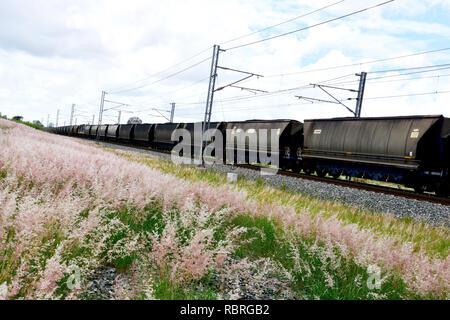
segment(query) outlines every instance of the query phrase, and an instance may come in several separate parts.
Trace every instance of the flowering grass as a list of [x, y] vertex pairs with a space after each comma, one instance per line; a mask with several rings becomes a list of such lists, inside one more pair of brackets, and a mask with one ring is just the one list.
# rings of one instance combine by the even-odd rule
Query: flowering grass
[[[400, 242], [410, 242], [416, 251], [422, 250], [431, 256], [438, 255], [447, 259], [450, 246], [450, 238], [448, 230], [445, 226], [438, 227], [413, 220], [407, 217], [399, 219], [387, 214], [360, 209], [342, 204], [335, 201], [326, 201], [314, 198], [314, 197], [296, 192], [286, 191], [284, 187], [278, 188], [269, 186], [261, 179], [254, 181], [239, 178], [236, 188], [245, 191], [250, 199], [255, 199], [260, 202], [268, 204], [280, 204], [292, 207], [299, 211], [307, 211], [312, 215], [320, 215], [337, 218], [342, 224], [356, 224], [361, 229], [367, 229], [376, 234], [395, 238]], [[132, 154], [114, 150], [113, 152], [130, 160], [141, 162], [149, 166], [192, 182], [206, 181], [213, 186], [219, 186], [227, 184], [227, 178], [225, 174], [212, 170], [199, 170], [191, 166], [179, 166], [167, 160], [143, 156], [139, 154]]]
[[[96, 270], [105, 266], [113, 266], [125, 275], [130, 275], [131, 290], [118, 286], [114, 290], [114, 297], [136, 299], [206, 299], [237, 298], [241, 293], [228, 290], [225, 284], [243, 274], [251, 274], [277, 297], [303, 299], [374, 299], [449, 298], [449, 272], [448, 245], [438, 250], [433, 241], [443, 232], [441, 239], [449, 240], [444, 230], [424, 228], [424, 237], [412, 244], [404, 239], [414, 232], [405, 227], [404, 235], [392, 235], [385, 228], [381, 232], [366, 222], [351, 222], [338, 212], [340, 207], [278, 190], [273, 190], [256, 183], [242, 182], [237, 186], [225, 184], [217, 174], [200, 172], [130, 153], [114, 154], [78, 140], [49, 134], [0, 119], [0, 140], [0, 299], [90, 299], [88, 287]], [[266, 281], [268, 276], [288, 286], [280, 293]]]
[[[442, 289], [448, 295], [449, 260], [448, 256], [450, 241], [447, 228], [430, 226], [424, 223], [408, 219], [399, 220], [391, 216], [374, 212], [369, 212], [346, 206], [336, 202], [317, 200], [312, 197], [267, 186], [261, 180], [256, 182], [240, 179], [236, 186], [238, 190], [246, 192], [248, 198], [270, 208], [274, 206], [288, 207], [285, 213], [281, 213], [278, 217], [283, 225], [296, 222], [289, 221], [289, 208], [299, 214], [306, 214], [317, 221], [323, 221], [322, 226], [327, 224], [331, 231], [342, 228], [339, 232], [345, 233], [349, 232], [364, 237], [368, 236], [372, 239], [367, 242], [378, 242], [372, 250], [380, 257], [384, 255], [388, 265], [390, 259], [397, 260], [397, 250], [403, 251], [403, 261], [398, 264], [399, 268], [406, 267], [406, 263], [409, 254], [416, 254], [418, 259], [423, 262], [428, 260], [438, 262], [443, 276]], [[137, 161], [192, 182], [207, 181], [210, 185], [215, 187], [227, 185], [226, 175], [212, 170], [199, 170], [194, 167], [176, 165], [169, 161], [127, 152], [112, 151], [131, 160]], [[423, 268], [416, 265], [409, 266], [417, 271]], [[389, 246], [383, 254], [383, 243]], [[404, 276], [407, 281], [416, 281], [411, 278]], [[273, 211], [267, 215], [273, 217]], [[434, 277], [428, 276], [430, 282]], [[393, 252], [388, 252], [391, 247]], [[434, 271], [429, 270], [434, 275]]]

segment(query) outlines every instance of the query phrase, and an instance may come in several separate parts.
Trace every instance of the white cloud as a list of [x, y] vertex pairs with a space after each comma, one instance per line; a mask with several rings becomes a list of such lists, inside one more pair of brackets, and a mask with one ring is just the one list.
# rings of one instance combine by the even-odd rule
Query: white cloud
[[[67, 122], [71, 104], [76, 103], [79, 109], [86, 111], [84, 119], [79, 116], [78, 123], [89, 120], [97, 113], [101, 90], [138, 86], [150, 83], [209, 56], [212, 52], [208, 51], [184, 64], [151, 78], [149, 76], [217, 43], [232, 39], [329, 4], [334, 1], [268, 1], [208, 1], [204, 0], [170, 1], [54, 0], [29, 1], [25, 0], [3, 0], [0, 4], [0, 112], [11, 116], [20, 114], [29, 120], [46, 118], [48, 113], [55, 117], [57, 108], [61, 109], [61, 123]], [[450, 1], [426, 0], [398, 0], [385, 7], [285, 37], [220, 54], [220, 65], [267, 75], [295, 72], [407, 54], [448, 46], [450, 27], [433, 20], [438, 9], [440, 21], [448, 21]], [[257, 118], [292, 118], [299, 119], [350, 115], [342, 106], [319, 104], [308, 105], [293, 96], [298, 95], [326, 98], [316, 89], [230, 102], [220, 102], [230, 97], [253, 95], [233, 88], [228, 88], [216, 94], [214, 120], [225, 120]], [[164, 81], [120, 95], [109, 95], [110, 99], [130, 103], [132, 111], [152, 107], [167, 108], [170, 102], [177, 102], [176, 121], [201, 120], [204, 104], [192, 105], [205, 100], [208, 80], [197, 82], [208, 77], [210, 65], [208, 61], [195, 68]], [[391, 68], [438, 64], [448, 62], [449, 52], [443, 52], [382, 63], [280, 77], [269, 77], [243, 82], [243, 86], [272, 91], [285, 89], [358, 72]], [[431, 95], [415, 97], [365, 101], [363, 112], [365, 116], [408, 114], [443, 113], [450, 117], [447, 105], [448, 95]], [[221, 46], [225, 48], [309, 25], [378, 3], [376, 0], [364, 1], [348, 0], [339, 5], [267, 31]], [[450, 90], [450, 77], [442, 77], [437, 84], [437, 78], [401, 82], [367, 83], [366, 97], [373, 97]], [[218, 84], [223, 85], [240, 78], [239, 74], [220, 71]], [[138, 115], [146, 121], [163, 120], [149, 117], [149, 111]], [[443, 75], [447, 71], [443, 70], [417, 76]], [[347, 92], [332, 92], [340, 98], [348, 98]], [[110, 122], [118, 114], [111, 111], [107, 118]], [[351, 76], [343, 80], [358, 80]], [[150, 78], [142, 83], [135, 80]], [[348, 104], [354, 108], [354, 100]]]

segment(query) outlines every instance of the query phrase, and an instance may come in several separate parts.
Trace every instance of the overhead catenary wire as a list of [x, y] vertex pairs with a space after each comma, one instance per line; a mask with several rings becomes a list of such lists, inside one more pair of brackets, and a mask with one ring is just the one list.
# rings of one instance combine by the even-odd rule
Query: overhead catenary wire
[[[234, 38], [221, 43], [221, 45], [230, 43], [240, 39], [248, 37], [255, 34], [263, 32], [276, 27], [299, 19], [313, 14], [326, 9], [337, 5], [347, 0], [341, 0], [336, 2], [335, 2], [320, 8], [304, 14], [295, 17], [268, 27]], [[119, 87], [113, 90], [106, 90], [109, 91], [119, 91], [125, 88], [148, 80], [162, 74], [195, 58], [210, 50], [213, 46], [209, 46], [209, 47], [197, 53], [190, 57], [172, 65], [165, 69], [152, 74], [144, 78], [127, 84]]]
[[445, 63], [447, 64], [432, 65], [426, 66], [412, 67], [395, 69], [381, 70], [370, 71], [370, 73], [381, 73], [396, 72], [412, 70], [425, 69], [435, 68], [448, 67], [450, 66], [450, 63]]
[[[223, 43], [228, 43], [238, 39], [240, 39], [255, 33], [261, 32], [280, 25], [286, 23], [293, 21], [299, 18], [330, 7], [338, 4], [344, 1], [338, 1], [308, 13], [301, 15], [271, 26], [262, 29], [240, 37], [229, 40]], [[436, 52], [445, 50], [449, 50], [450, 48], [442, 48], [444, 49], [433, 50], [406, 55], [390, 58], [352, 64], [353, 65], [358, 65], [378, 62], [396, 59], [422, 54]], [[185, 71], [191, 67], [188, 67], [164, 78], [156, 81], [150, 84], [145, 85], [114, 92], [115, 93], [125, 92], [138, 89], [158, 82], [179, 74]], [[187, 61], [191, 60], [196, 57], [208, 51], [210, 48], [203, 50], [195, 55], [188, 58], [175, 65], [157, 73], [151, 76], [154, 76], [170, 69]], [[352, 13], [353, 14], [368, 10], [375, 7], [394, 1], [394, 0], [381, 3], [375, 6], [366, 8]], [[311, 72], [315, 70], [309, 70], [304, 72]], [[343, 66], [337, 66], [334, 68], [341, 67], [345, 67]], [[208, 59], [202, 60], [204, 61], [210, 60]], [[346, 17], [346, 15], [341, 17]], [[145, 80], [150, 79], [146, 78]], [[179, 90], [175, 90], [174, 92]]]
[[[304, 84], [306, 85], [297, 86], [292, 88], [282, 89], [274, 91], [255, 94], [243, 96], [237, 96], [231, 97], [216, 101], [217, 102], [224, 102], [237, 101], [251, 99], [258, 99], [262, 97], [272, 96], [279, 94], [285, 94], [293, 91], [307, 88], [311, 88], [313, 86], [310, 84]], [[354, 74], [350, 74], [330, 79], [329, 79], [316, 82], [319, 84], [324, 83], [335, 80], [345, 78], [350, 76], [354, 76]], [[178, 102], [178, 105], [197, 105], [206, 103], [206, 101], [201, 101], [197, 102]]]
[[422, 55], [440, 52], [449, 51], [450, 47], [446, 47], [448, 48], [444, 48], [426, 51], [418, 52], [410, 54], [397, 56], [389, 58], [378, 59], [369, 61], [363, 61], [355, 63], [350, 64], [346, 64], [321, 68], [317, 68], [313, 69], [287, 73], [267, 75], [265, 75], [265, 78], [279, 77], [283, 77], [296, 75], [300, 74], [311, 73], [333, 70], [335, 69], [346, 68], [365, 65], [389, 61], [401, 59]]
[[[442, 70], [450, 69], [450, 64], [442, 64], [438, 65], [424, 66], [405, 68], [401, 69], [379, 70], [373, 73], [384, 73], [397, 71], [418, 70], [427, 68], [432, 70], [424, 70], [415, 72], [399, 74], [400, 75], [394, 75], [382, 76], [374, 78], [368, 78], [367, 81], [379, 79], [383, 79], [393, 77], [403, 76], [407, 75], [432, 72]], [[266, 95], [269, 95], [280, 92], [286, 92], [300, 89], [309, 88], [312, 86], [310, 85], [305, 85], [303, 86], [286, 89], [270, 92]], [[319, 84], [327, 83], [331, 81], [348, 77], [355, 74], [350, 74], [343, 76], [317, 82]], [[360, 82], [356, 80], [357, 81], [350, 81], [344, 82], [332, 83], [332, 85], [338, 85], [354, 83]], [[252, 96], [248, 96], [248, 100], [252, 98]], [[246, 99], [247, 97], [242, 98]]]
[[263, 39], [232, 47], [226, 49], [224, 50], [229, 51], [248, 46], [260, 43], [278, 38], [296, 33], [317, 27], [326, 24], [346, 18], [363, 12], [383, 6], [395, 1], [396, 0], [390, 0], [362, 9], [331, 19], [305, 27], [301, 28], [274, 36]]
[[154, 84], [164, 81], [182, 73], [210, 60], [212, 58], [210, 57], [207, 58], [202, 60], [183, 69], [171, 74], [157, 80], [150, 83], [131, 88], [126, 89], [112, 92], [107, 92], [110, 94], [118, 94], [136, 90], [153, 85]]
[[[118, 94], [139, 89], [165, 80], [175, 76], [192, 68], [201, 63], [208, 61], [211, 58], [208, 58], [193, 65], [178, 71], [172, 74], [148, 84], [143, 84], [142, 86], [138, 86], [134, 88], [129, 88], [124, 90], [113, 92], [111, 93]], [[444, 48], [442, 49], [432, 50], [428, 51], [395, 57], [364, 62], [352, 64], [351, 66], [373, 63], [397, 59], [409, 57], [417, 55], [437, 52], [446, 50], [450, 50], [450, 48]], [[261, 98], [266, 97], [262, 94], [258, 94], [256, 95], [235, 97], [230, 98], [226, 98], [215, 102], [229, 102], [238, 101], [256, 98]], [[291, 91], [300, 89], [301, 87], [294, 87], [296, 88], [285, 89], [272, 92], [267, 92], [268, 96], [274, 96], [278, 94], [282, 94], [286, 92], [287, 95]], [[177, 105], [186, 106], [190, 104], [195, 105], [203, 104], [205, 102], [201, 101], [202, 102], [188, 103], [177, 102]], [[299, 17], [296, 17], [282, 23], [270, 26], [265, 28], [258, 31], [262, 31], [272, 27], [275, 27], [283, 23], [294, 20]], [[195, 83], [176, 90], [171, 91], [169, 94], [183, 90], [183, 89], [191, 87], [197, 83]], [[348, 77], [352, 75], [348, 75], [332, 79], [325, 81], [333, 81]], [[346, 65], [344, 66], [337, 66], [329, 68], [322, 68], [321, 70], [329, 69], [333, 68], [346, 67], [351, 65]], [[394, 1], [395, 0], [391, 0], [377, 5], [378, 6]], [[343, 2], [344, 1], [340, 1], [329, 5], [330, 6]], [[402, 69], [394, 69], [386, 71], [387, 72], [400, 70]], [[374, 7], [370, 7], [360, 11], [367, 10]], [[307, 70], [306, 72], [314, 72], [314, 70]], [[208, 77], [200, 80], [198, 82], [208, 79]], [[374, 80], [377, 78], [367, 79], [370, 80]], [[302, 88], [310, 87], [306, 85]], [[142, 110], [138, 110], [137, 112], [142, 112]], [[428, 68], [431, 66], [423, 67], [424, 68]], [[238, 38], [242, 38], [246, 36], [242, 36]], [[165, 70], [169, 70], [172, 68], [168, 68]], [[143, 110], [151, 109], [153, 108], [148, 108]], [[271, 77], [270, 75], [265, 78]], [[253, 33], [251, 34], [257, 33], [257, 31]], [[236, 38], [229, 41], [235, 40]], [[200, 52], [197, 56], [202, 53]], [[207, 50], [202, 51], [206, 52]], [[161, 71], [161, 73], [165, 71]]]
[[[275, 91], [264, 94], [232, 97], [216, 101], [222, 103], [232, 104], [248, 100], [252, 100], [260, 98], [264, 98], [287, 94], [291, 94], [291, 92], [299, 90], [304, 89], [312, 88], [312, 85], [306, 85], [285, 89]], [[202, 102], [182, 103], [181, 101], [180, 105], [185, 106], [189, 106], [203, 104], [203, 100]], [[352, 83], [357, 83], [358, 81], [345, 82], [333, 84], [334, 85], [340, 85]], [[419, 71], [421, 72], [407, 73], [409, 74], [394, 75], [397, 76], [402, 76], [410, 74], [422, 73], [426, 71]], [[389, 78], [395, 76], [385, 76], [381, 77], [373, 78], [374, 79], [380, 79]], [[437, 75], [432, 77], [437, 78], [441, 76], [450, 76], [450, 75]], [[323, 81], [318, 81], [319, 84], [327, 82], [327, 80]], [[419, 77], [416, 80], [424, 78], [423, 77]], [[410, 80], [408, 79], [400, 79], [403, 80]], [[187, 109], [186, 108], [179, 108], [181, 109]], [[445, 69], [450, 69], [449, 67]], [[438, 70], [444, 69], [443, 68]]]
[[[421, 93], [414, 93], [399, 95], [382, 96], [365, 98], [365, 100], [391, 99], [398, 98], [406, 97], [425, 96], [429, 95], [448, 94], [450, 93], [450, 90], [446, 91], [437, 91]], [[265, 106], [255, 106], [240, 108], [229, 108], [223, 112], [251, 111], [256, 110], [273, 108], [273, 105], [269, 105]], [[290, 107], [302, 105], [323, 104], [328, 104], [323, 102], [306, 102], [302, 103], [283, 103], [276, 106], [278, 108], [286, 107]], [[203, 113], [197, 112], [190, 112], [188, 113], [181, 113], [180, 117], [181, 116], [192, 115], [200, 115]], [[348, 101], [346, 99], [340, 101]]]
[[107, 90], [112, 92], [115, 91], [120, 91], [120, 90], [125, 88], [142, 82], [147, 81], [170, 70], [191, 60], [201, 55], [206, 52], [211, 51], [209, 50], [213, 47], [211, 46], [206, 49], [205, 49], [190, 57], [179, 62], [174, 64], [167, 68], [152, 74], [140, 80], [138, 80], [116, 88], [117, 89]]
[[[136, 90], [143, 88], [168, 79], [179, 74], [188, 70], [200, 64], [209, 60], [210, 58], [201, 61], [188, 67], [174, 73], [170, 75], [157, 80], [148, 84], [141, 85], [130, 88], [123, 89], [110, 92], [112, 94], [118, 94]], [[396, 0], [390, 0], [383, 3], [380, 3], [374, 6], [362, 9], [340, 17], [336, 18], [308, 27], [309, 28], [340, 19], [377, 7]], [[326, 6], [315, 10], [309, 13], [288, 20], [273, 26], [270, 26], [264, 29], [265, 30], [299, 18], [325, 9], [343, 2], [344, 1], [339, 1]], [[266, 41], [278, 37], [301, 31], [304, 28], [297, 30], [293, 31], [267, 39], [260, 40], [257, 42]], [[162, 71], [144, 79], [138, 81], [133, 83], [139, 83], [151, 79], [154, 75], [160, 74], [165, 71]], [[185, 60], [186, 61], [198, 56], [203, 53], [207, 51], [206, 49], [191, 57]], [[238, 47], [234, 47], [229, 49], [234, 49]], [[227, 42], [231, 42], [233, 39]], [[179, 63], [178, 65], [183, 63], [183, 62]], [[173, 67], [169, 67], [167, 70]], [[239, 47], [244, 46], [240, 45]]]
[[[178, 89], [172, 90], [174, 91], [167, 92], [164, 96], [162, 95], [155, 97], [151, 101], [147, 101], [144, 103], [151, 104], [155, 104], [159, 102], [158, 98], [159, 99], [166, 97], [169, 95], [179, 92], [192, 87], [200, 83], [209, 79], [209, 75], [208, 77], [198, 80], [188, 85]], [[183, 97], [180, 99], [185, 99], [193, 97], [193, 95], [189, 95], [191, 96]], [[174, 99], [169, 99], [172, 100]]]
[[[304, 89], [313, 87], [309, 84], [308, 85], [298, 86], [291, 88], [283, 89], [275, 91], [265, 93], [255, 94], [243, 96], [236, 96], [218, 100], [215, 102], [222, 103], [234, 103], [243, 101], [248, 100], [258, 99], [277, 96], [278, 95], [289, 94], [293, 91]], [[368, 79], [369, 80], [382, 79], [392, 77], [403, 76], [413, 74], [429, 72], [446, 69], [450, 69], [450, 64], [442, 64], [440, 65], [422, 66], [398, 69], [378, 70], [377, 73], [388, 72], [395, 70], [420, 70], [422, 71], [407, 73], [403, 73], [398, 75], [394, 75], [384, 76]], [[180, 110], [192, 109], [193, 107], [204, 104], [206, 101], [201, 101], [197, 102], [177, 102], [177, 109]], [[316, 82], [319, 83], [325, 83], [339, 79], [346, 78], [355, 74], [348, 74], [343, 76]], [[154, 107], [147, 107], [141, 110], [134, 111], [134, 113], [140, 113], [146, 111], [154, 110]], [[355, 83], [358, 81], [347, 81], [349, 82], [333, 83], [335, 85], [339, 85], [349, 83]], [[426, 68], [435, 68], [431, 70], [422, 70]], [[445, 66], [449, 65], [449, 67], [444, 67], [438, 68], [436, 67]]]
[[[420, 74], [450, 69], [450, 65], [447, 67], [437, 68], [429, 70], [415, 71], [417, 72], [402, 73], [394, 75], [389, 75], [376, 77], [372, 78], [368, 78], [367, 81], [379, 80], [381, 79], [392, 78], [410, 75]], [[358, 81], [345, 81], [347, 82], [343, 82], [333, 83], [333, 85], [343, 85], [356, 83]], [[420, 79], [424, 77], [418, 77], [420, 78], [416, 78], [416, 79]], [[408, 70], [412, 70], [414, 69], [410, 69]]]
[[446, 91], [437, 91], [421, 93], [417, 93], [398, 95], [385, 96], [375, 97], [370, 97], [364, 99], [366, 100], [370, 100], [385, 99], [398, 98], [405, 97], [422, 96], [429, 95], [446, 94], [450, 93], [450, 90]]
[[313, 14], [324, 10], [342, 3], [346, 1], [347, 0], [341, 0], [327, 5], [315, 10], [309, 12], [284, 21], [264, 28], [244, 35], [240, 36], [224, 42], [220, 43], [221, 46], [250, 36], [260, 33], [279, 26], [299, 19]]
[[[449, 77], [450, 75], [450, 74], [441, 74], [439, 75], [423, 77], [413, 77], [401, 79], [387, 80], [379, 81], [375, 81], [371, 82], [371, 84], [384, 83], [396, 82], [405, 81], [420, 80], [425, 79], [440, 78], [445, 77]], [[370, 80], [376, 80], [374, 79], [376, 78], [372, 79]], [[401, 75], [405, 75], [407, 74], [403, 74]], [[385, 77], [384, 77], [382, 78], [387, 78]]]

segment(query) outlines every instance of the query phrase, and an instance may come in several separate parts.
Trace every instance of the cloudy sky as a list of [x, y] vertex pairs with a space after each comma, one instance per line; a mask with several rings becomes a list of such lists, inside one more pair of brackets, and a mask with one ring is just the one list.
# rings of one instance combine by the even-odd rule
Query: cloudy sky
[[[315, 0], [219, 0], [39, 0], [1, 0], [0, 5], [0, 112], [8, 116], [21, 115], [27, 120], [56, 121], [56, 113], [60, 110], [59, 124], [69, 123], [71, 105], [75, 104], [75, 117], [78, 124], [91, 122], [94, 114], [97, 123], [101, 91], [106, 90], [106, 100], [127, 104], [105, 112], [104, 122], [117, 123], [118, 110], [122, 110], [122, 122], [135, 115], [147, 122], [165, 122], [158, 112], [166, 116], [172, 102], [176, 103], [175, 122], [201, 120], [204, 112], [213, 45], [218, 44], [227, 51], [219, 53], [219, 66], [255, 73], [264, 77], [253, 77], [237, 85], [254, 91], [230, 87], [216, 92], [213, 109], [213, 120], [230, 120], [288, 118], [298, 120], [352, 115], [343, 105], [300, 99], [295, 96], [332, 100], [323, 90], [308, 85], [320, 83], [347, 89], [358, 89], [358, 72], [368, 72], [362, 116], [373, 116], [425, 114], [443, 114], [450, 117], [450, 0], [397, 0], [376, 8], [327, 23], [322, 23], [386, 1], [380, 0]], [[328, 92], [351, 109], [355, 108], [355, 92], [326, 88]], [[246, 75], [219, 69], [216, 89], [240, 79]], [[246, 46], [241, 46], [299, 29], [305, 30]], [[118, 105], [107, 101], [105, 109], [113, 108]]]

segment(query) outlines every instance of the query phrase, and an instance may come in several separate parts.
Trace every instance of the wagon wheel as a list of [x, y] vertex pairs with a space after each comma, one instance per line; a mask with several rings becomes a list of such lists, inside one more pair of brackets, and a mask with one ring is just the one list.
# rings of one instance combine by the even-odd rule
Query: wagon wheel
[[322, 178], [326, 176], [327, 172], [325, 169], [319, 169], [321, 170], [316, 170], [316, 172], [317, 176]]
[[415, 192], [421, 194], [423, 194], [425, 190], [425, 186], [423, 185], [415, 185], [414, 188]]
[[441, 185], [440, 183], [436, 190], [436, 195], [438, 195], [440, 197], [448, 197], [450, 194], [450, 188], [448, 184], [442, 183]]
[[331, 175], [334, 179], [336, 179], [340, 178], [341, 174], [341, 172], [337, 172], [339, 173], [335, 173]]

